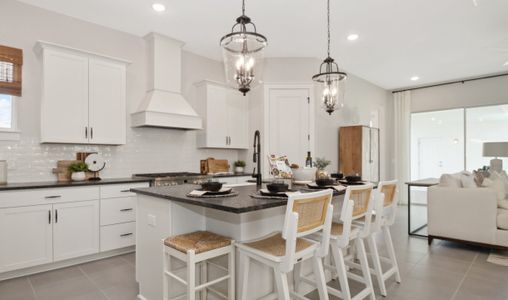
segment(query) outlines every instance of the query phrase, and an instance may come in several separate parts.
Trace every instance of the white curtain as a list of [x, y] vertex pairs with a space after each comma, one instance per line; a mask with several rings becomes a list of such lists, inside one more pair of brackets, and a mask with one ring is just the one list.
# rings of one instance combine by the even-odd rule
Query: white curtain
[[404, 184], [410, 180], [410, 125], [411, 103], [411, 92], [409, 91], [393, 93], [394, 99], [394, 142], [395, 146], [394, 157], [394, 163], [395, 177], [398, 181], [399, 199], [399, 203], [407, 204], [407, 186]]

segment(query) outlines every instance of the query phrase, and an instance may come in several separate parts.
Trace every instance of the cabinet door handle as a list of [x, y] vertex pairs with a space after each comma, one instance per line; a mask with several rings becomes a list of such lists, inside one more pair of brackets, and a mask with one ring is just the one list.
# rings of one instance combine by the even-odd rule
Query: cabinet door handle
[[130, 192], [130, 189], [125, 189], [127, 190], [121, 190], [122, 193]]
[[93, 127], [91, 127], [90, 132], [91, 139], [93, 139]]
[[231, 145], [231, 137], [229, 137], [229, 145]]
[[131, 211], [134, 209], [132, 208], [126, 208], [124, 209], [120, 209], [121, 212], [126, 212]]
[[88, 139], [88, 128], [89, 127], [85, 126], [85, 138]]
[[51, 210], [48, 210], [48, 224], [51, 224]]
[[126, 234], [121, 234], [120, 237], [125, 237], [133, 235], [133, 233], [124, 233]]
[[45, 199], [50, 199], [61, 198], [61, 195], [52, 195], [48, 196], [45, 196]]
[[55, 209], [55, 223], [58, 223], [58, 211], [59, 210]]

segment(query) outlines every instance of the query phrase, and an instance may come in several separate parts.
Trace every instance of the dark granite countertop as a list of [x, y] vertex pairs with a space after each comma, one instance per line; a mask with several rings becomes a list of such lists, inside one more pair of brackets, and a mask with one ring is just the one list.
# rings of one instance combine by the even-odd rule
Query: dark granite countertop
[[47, 188], [70, 187], [96, 185], [118, 184], [127, 183], [150, 182], [146, 179], [134, 178], [105, 178], [97, 181], [88, 181], [60, 182], [56, 181], [38, 182], [24, 182], [14, 183], [0, 184], [0, 191], [14, 190], [33, 189]]
[[[284, 206], [288, 203], [286, 199], [259, 199], [250, 197], [251, 194], [257, 191], [258, 187], [254, 185], [234, 187], [233, 189], [240, 194], [232, 197], [212, 198], [198, 198], [185, 196], [191, 191], [201, 187], [197, 185], [186, 184], [177, 186], [161, 187], [139, 188], [130, 190], [136, 193], [195, 205], [239, 214], [240, 213], [250, 212], [275, 207]], [[344, 192], [335, 194], [344, 194]], [[305, 191], [309, 190], [303, 189]]]
[[252, 176], [252, 173], [247, 173], [243, 172], [245, 173], [237, 173], [219, 174], [210, 174], [213, 178], [230, 177], [241, 177]]

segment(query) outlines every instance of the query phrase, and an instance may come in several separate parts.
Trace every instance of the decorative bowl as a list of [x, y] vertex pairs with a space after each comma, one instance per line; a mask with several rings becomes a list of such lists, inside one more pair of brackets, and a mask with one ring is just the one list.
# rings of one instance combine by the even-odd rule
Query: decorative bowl
[[345, 179], [349, 182], [355, 182], [363, 180], [361, 178], [361, 176], [357, 175], [349, 175], [351, 176], [346, 176]]
[[219, 191], [222, 187], [223, 184], [219, 182], [211, 181], [207, 182], [205, 182], [201, 184], [202, 189], [206, 191], [215, 192]]
[[271, 182], [273, 183], [268, 183], [266, 186], [269, 192], [276, 193], [285, 192], [289, 190], [289, 185], [285, 183], [281, 182]]
[[336, 180], [331, 178], [319, 178], [321, 179], [316, 179], [316, 183], [317, 185], [322, 187], [323, 186], [331, 186], [336, 184]]
[[330, 176], [335, 179], [339, 179], [337, 180], [343, 179], [344, 175], [343, 173], [332, 173]]

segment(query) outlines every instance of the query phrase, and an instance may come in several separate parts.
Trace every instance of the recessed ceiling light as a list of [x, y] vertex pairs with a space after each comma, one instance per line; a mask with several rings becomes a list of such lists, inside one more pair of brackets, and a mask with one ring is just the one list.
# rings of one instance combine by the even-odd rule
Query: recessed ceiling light
[[357, 34], [351, 34], [347, 36], [347, 39], [350, 41], [354, 41], [358, 39], [359, 37], [359, 35]]
[[409, 79], [412, 81], [416, 81], [420, 79], [418, 76], [413, 76]]
[[165, 5], [161, 3], [154, 3], [152, 6], [153, 10], [157, 12], [164, 12], [166, 9]]

